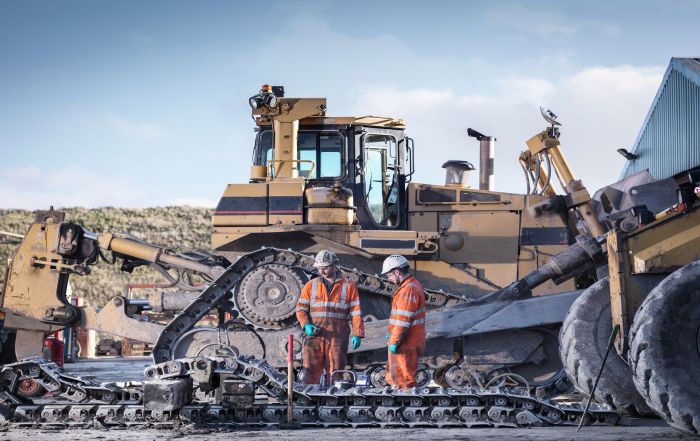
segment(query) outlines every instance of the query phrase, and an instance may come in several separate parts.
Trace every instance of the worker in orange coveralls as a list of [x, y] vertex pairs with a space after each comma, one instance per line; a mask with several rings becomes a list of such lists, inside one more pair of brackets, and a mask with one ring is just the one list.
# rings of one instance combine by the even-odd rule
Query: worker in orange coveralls
[[405, 257], [398, 255], [391, 255], [383, 262], [382, 274], [392, 282], [399, 286], [393, 297], [387, 336], [388, 356], [386, 371], [386, 377], [388, 384], [395, 388], [404, 390], [417, 385], [416, 374], [419, 359], [423, 354], [426, 343], [425, 320], [425, 292], [423, 287], [409, 271], [409, 263]]
[[347, 361], [348, 342], [350, 335], [350, 322], [352, 322], [352, 335], [351, 344], [353, 349], [359, 348], [364, 334], [364, 325], [362, 319], [359, 294], [354, 282], [344, 277], [337, 268], [338, 258], [331, 250], [321, 250], [315, 257], [314, 265], [320, 276], [307, 282], [303, 288], [296, 309], [296, 316], [306, 336], [303, 349], [303, 371], [301, 382], [308, 384], [319, 384], [324, 369], [327, 376], [326, 381], [330, 382], [333, 371], [345, 369]]

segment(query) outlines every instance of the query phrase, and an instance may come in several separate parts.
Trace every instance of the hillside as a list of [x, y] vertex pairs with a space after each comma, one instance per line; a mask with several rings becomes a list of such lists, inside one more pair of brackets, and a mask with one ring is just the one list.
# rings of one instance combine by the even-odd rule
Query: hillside
[[[111, 228], [121, 231], [125, 231], [147, 241], [180, 250], [197, 248], [209, 250], [210, 220], [210, 210], [205, 208], [177, 207], [135, 209], [107, 208], [94, 209], [74, 208], [64, 209], [67, 220], [71, 220], [96, 233], [104, 232]], [[127, 283], [161, 283], [165, 281], [150, 269], [138, 268], [131, 274], [121, 272], [118, 265], [110, 265], [100, 260], [89, 276], [70, 276], [74, 295], [83, 297], [89, 305], [99, 306], [115, 295], [124, 294]], [[26, 210], [0, 210], [0, 230], [24, 234], [33, 220], [33, 213]], [[7, 259], [11, 257], [21, 240], [0, 236], [0, 272], [4, 281], [7, 265]]]

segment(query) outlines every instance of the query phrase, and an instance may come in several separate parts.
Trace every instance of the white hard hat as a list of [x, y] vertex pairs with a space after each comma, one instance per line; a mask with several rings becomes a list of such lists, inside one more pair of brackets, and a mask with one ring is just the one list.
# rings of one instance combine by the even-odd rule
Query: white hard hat
[[409, 263], [407, 259], [403, 256], [399, 255], [391, 255], [385, 259], [383, 263], [382, 270], [382, 274], [386, 274], [390, 272], [395, 269], [399, 268], [408, 267]]
[[339, 261], [337, 255], [332, 251], [324, 249], [318, 252], [315, 257], [313, 266], [316, 268], [324, 267], [337, 264]]

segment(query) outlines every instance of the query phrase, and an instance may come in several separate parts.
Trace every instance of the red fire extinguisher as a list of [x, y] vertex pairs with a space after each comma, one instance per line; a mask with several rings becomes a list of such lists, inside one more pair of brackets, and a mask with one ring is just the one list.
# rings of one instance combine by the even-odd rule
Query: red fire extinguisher
[[58, 339], [56, 333], [48, 335], [44, 342], [43, 358], [48, 361], [56, 363], [59, 367], [63, 367], [64, 363], [64, 342]]

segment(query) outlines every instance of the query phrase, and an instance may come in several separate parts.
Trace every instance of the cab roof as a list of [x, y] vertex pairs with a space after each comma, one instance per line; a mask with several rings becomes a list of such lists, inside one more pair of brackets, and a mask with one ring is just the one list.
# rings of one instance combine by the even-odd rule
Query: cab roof
[[[311, 117], [300, 120], [300, 125], [357, 125], [379, 127], [385, 128], [402, 129], [406, 129], [406, 124], [404, 120], [395, 118], [379, 116], [366, 115], [358, 117], [331, 117], [327, 116], [321, 117]], [[271, 121], [266, 118], [257, 118], [255, 123], [259, 126], [267, 126], [271, 125]]]

